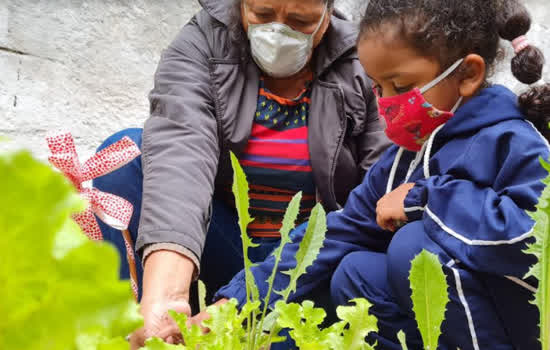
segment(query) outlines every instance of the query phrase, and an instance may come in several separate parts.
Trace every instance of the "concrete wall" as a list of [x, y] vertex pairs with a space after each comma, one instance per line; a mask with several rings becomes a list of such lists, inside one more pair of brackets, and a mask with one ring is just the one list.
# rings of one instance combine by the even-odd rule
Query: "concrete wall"
[[[11, 147], [26, 147], [43, 159], [47, 154], [44, 138], [49, 131], [60, 129], [70, 130], [74, 135], [83, 158], [90, 155], [101, 140], [119, 129], [142, 126], [148, 115], [147, 95], [152, 86], [152, 78], [161, 51], [200, 6], [195, 0], [114, 0], [0, 0], [0, 135], [8, 136], [13, 142], [0, 144], [0, 149]], [[527, 0], [536, 21], [531, 38], [543, 48], [550, 60], [550, 7], [547, 0]], [[338, 0], [338, 6], [355, 19], [367, 2], [355, 0]], [[505, 65], [495, 79], [500, 82], [508, 82], [516, 91], [522, 88], [508, 74], [509, 67]], [[550, 82], [550, 74], [546, 71], [546, 80]]]

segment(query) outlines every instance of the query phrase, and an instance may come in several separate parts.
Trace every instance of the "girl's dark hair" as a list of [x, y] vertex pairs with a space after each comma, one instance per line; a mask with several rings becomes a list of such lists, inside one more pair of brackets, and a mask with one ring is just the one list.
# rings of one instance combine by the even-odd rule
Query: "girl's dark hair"
[[[370, 0], [364, 17], [361, 22], [359, 41], [370, 33], [380, 34], [388, 31], [404, 40], [422, 55], [436, 58], [440, 62], [442, 70], [451, 65], [459, 59], [473, 53], [483, 57], [489, 72], [501, 55], [500, 38], [510, 41], [528, 33], [532, 23], [528, 10], [517, 0]], [[550, 84], [535, 88], [521, 95], [518, 101], [527, 118], [537, 126], [545, 135], [549, 136], [547, 119], [550, 119]], [[518, 53], [512, 60], [512, 73], [521, 83], [532, 84], [541, 79], [545, 61], [542, 53], [536, 46], [530, 45]]]
[[519, 96], [519, 104], [526, 116], [542, 134], [547, 140], [550, 140], [550, 84], [547, 84], [535, 87]]

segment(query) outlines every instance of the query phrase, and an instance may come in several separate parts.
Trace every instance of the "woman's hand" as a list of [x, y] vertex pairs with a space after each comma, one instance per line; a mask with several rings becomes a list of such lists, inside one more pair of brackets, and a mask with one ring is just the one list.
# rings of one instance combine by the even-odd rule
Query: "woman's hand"
[[191, 309], [188, 303], [189, 295], [189, 289], [195, 267], [193, 262], [183, 255], [170, 251], [158, 251], [153, 253], [147, 258], [144, 268], [143, 293], [140, 310], [144, 318], [144, 327], [133, 334], [130, 339], [131, 349], [136, 350], [144, 346], [145, 341], [152, 337], [158, 337], [169, 343], [176, 343], [181, 341], [181, 332], [168, 313], [171, 310], [191, 316]]
[[[154, 336], [158, 337], [162, 339], [167, 343], [172, 344], [183, 344], [184, 340], [181, 336], [181, 332], [178, 325], [174, 322], [170, 320], [170, 322], [166, 319], [161, 321], [157, 324], [162, 324], [163, 328], [158, 329], [155, 335], [149, 335], [149, 337]], [[209, 329], [202, 326], [203, 321], [208, 320], [211, 316], [206, 311], [202, 311], [202, 312], [188, 319], [187, 324], [188, 327], [195, 325], [199, 326], [202, 330], [203, 333], [208, 333]], [[229, 299], [222, 299], [217, 302], [213, 305], [221, 305], [227, 303]], [[138, 347], [134, 347], [134, 343], [132, 343], [132, 350], [140, 348]], [[171, 308], [167, 310], [173, 310], [175, 309]], [[136, 344], [139, 344], [139, 341], [136, 341]], [[143, 340], [145, 341], [148, 337]], [[181, 311], [175, 310], [176, 311], [180, 312]]]
[[144, 346], [146, 340], [152, 337], [157, 337], [162, 339], [169, 344], [175, 344], [181, 342], [181, 334], [177, 325], [167, 312], [171, 310], [189, 315], [192, 313], [188, 302], [184, 300], [180, 301], [172, 301], [166, 300], [155, 303], [142, 303], [141, 312], [144, 318], [145, 323], [143, 328], [133, 333], [130, 339], [131, 349], [136, 350]]
[[400, 186], [391, 192], [382, 197], [377, 203], [376, 211], [377, 217], [377, 223], [382, 229], [394, 232], [404, 223], [407, 222], [408, 219], [404, 210], [404, 202], [406, 197], [410, 190], [414, 187], [414, 183], [408, 183]]

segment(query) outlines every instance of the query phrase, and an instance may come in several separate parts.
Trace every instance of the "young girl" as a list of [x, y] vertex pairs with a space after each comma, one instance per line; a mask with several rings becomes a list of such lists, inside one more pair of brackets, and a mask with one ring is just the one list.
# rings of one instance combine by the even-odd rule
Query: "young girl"
[[[550, 86], [538, 86], [519, 98], [505, 87], [489, 84], [486, 80], [499, 53], [499, 36], [513, 43], [516, 55], [512, 62], [512, 71], [520, 81], [530, 84], [540, 79], [544, 60], [540, 51], [525, 40], [531, 21], [525, 8], [514, 0], [371, 0], [361, 26], [358, 48], [362, 64], [373, 81], [387, 135], [395, 144], [368, 173], [362, 184], [354, 191], [343, 210], [329, 215], [327, 239], [315, 264], [301, 280], [293, 299], [312, 298], [311, 292], [330, 286], [333, 304], [341, 305], [356, 297], [368, 298], [374, 305], [371, 312], [378, 318], [379, 333], [369, 339], [378, 342], [378, 349], [400, 349], [395, 335], [401, 330], [405, 331], [410, 349], [422, 349], [422, 344], [412, 309], [408, 276], [412, 260], [423, 248], [438, 255], [447, 276], [450, 298], [438, 349], [540, 349], [537, 310], [530, 304], [537, 281], [523, 278], [536, 259], [521, 252], [532, 239], [533, 222], [525, 211], [534, 209], [543, 188], [541, 181], [547, 174], [540, 165], [539, 158], [549, 159], [548, 143], [536, 128], [546, 135], [550, 111]], [[242, 303], [245, 299], [244, 277], [242, 273], [218, 293], [218, 298], [236, 298]], [[295, 231], [295, 243], [285, 248], [281, 272], [295, 265], [294, 256], [304, 231], [303, 226]], [[272, 258], [252, 270], [264, 296]], [[287, 285], [287, 275], [278, 274], [275, 290]]]

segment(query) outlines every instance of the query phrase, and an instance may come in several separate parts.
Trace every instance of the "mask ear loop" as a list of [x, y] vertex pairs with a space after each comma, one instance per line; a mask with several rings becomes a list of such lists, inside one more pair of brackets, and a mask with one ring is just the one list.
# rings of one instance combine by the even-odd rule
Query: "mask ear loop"
[[317, 34], [323, 23], [325, 19], [326, 15], [328, 11], [328, 3], [324, 8], [323, 14], [315, 30], [310, 37], [312, 41], [314, 37]]
[[246, 1], [244, 0], [242, 0], [242, 5], [244, 9], [244, 14], [246, 18], [247, 25], [250, 27], [250, 22], [248, 16], [248, 9], [246, 3]]
[[460, 96], [460, 97], [455, 105], [451, 110], [450, 112], [454, 114], [457, 111], [461, 104], [463, 100], [463, 96]]
[[420, 89], [420, 92], [423, 94], [438, 84], [443, 80], [448, 77], [451, 73], [455, 71], [458, 67], [464, 60], [465, 59], [461, 59], [456, 62], [439, 76], [431, 82], [427, 84], [427, 85]]

